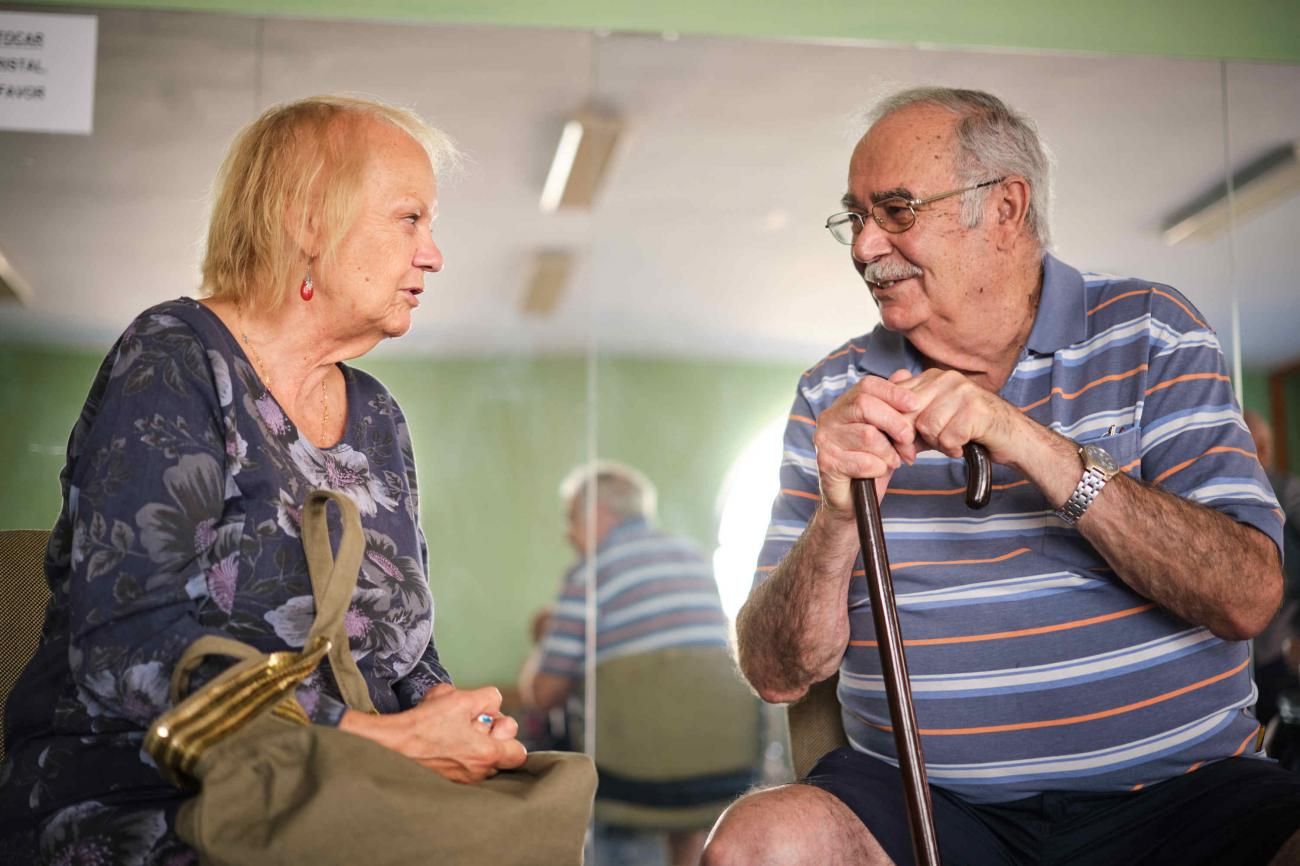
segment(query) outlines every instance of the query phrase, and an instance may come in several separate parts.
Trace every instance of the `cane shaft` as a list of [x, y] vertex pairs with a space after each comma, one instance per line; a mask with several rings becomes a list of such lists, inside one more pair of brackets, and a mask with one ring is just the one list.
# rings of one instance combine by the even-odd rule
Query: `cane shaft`
[[851, 485], [882, 670], [902, 779], [916, 866], [936, 866], [940, 863], [931, 801], [918, 727], [916, 721], [879, 505], [872, 480], [856, 479]]

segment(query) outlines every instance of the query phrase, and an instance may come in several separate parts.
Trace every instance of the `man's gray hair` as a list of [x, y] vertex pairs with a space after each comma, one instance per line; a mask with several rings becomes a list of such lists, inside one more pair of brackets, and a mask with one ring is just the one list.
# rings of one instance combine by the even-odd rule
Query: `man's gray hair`
[[[920, 87], [900, 92], [881, 101], [868, 114], [868, 129], [887, 116], [912, 105], [929, 104], [948, 110], [959, 116], [956, 131], [958, 150], [955, 159], [958, 183], [962, 186], [969, 186], [1002, 176], [1019, 175], [1028, 182], [1031, 194], [1025, 226], [1043, 249], [1050, 245], [1049, 213], [1050, 199], [1050, 159], [1032, 120], [1009, 107], [997, 97], [982, 91], [937, 87]], [[988, 188], [965, 193], [962, 197], [962, 217], [968, 228], [978, 225]]]
[[598, 461], [591, 464], [580, 465], [571, 471], [560, 485], [560, 495], [566, 505], [585, 500], [587, 490], [594, 484], [597, 504], [607, 508], [621, 518], [638, 517], [654, 521], [657, 509], [657, 492], [653, 483], [641, 472], [627, 465], [611, 461]]

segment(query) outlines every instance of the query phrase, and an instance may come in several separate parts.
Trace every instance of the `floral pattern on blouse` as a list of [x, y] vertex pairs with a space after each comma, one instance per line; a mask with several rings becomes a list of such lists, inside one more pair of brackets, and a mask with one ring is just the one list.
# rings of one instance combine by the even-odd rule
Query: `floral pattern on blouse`
[[[0, 768], [0, 849], [7, 834], [35, 829], [42, 862], [165, 862], [181, 851], [164, 818], [182, 795], [163, 782], [140, 747], [147, 724], [169, 705], [170, 672], [185, 647], [204, 633], [231, 636], [266, 651], [302, 647], [315, 613], [299, 532], [302, 502], [313, 487], [342, 491], [358, 505], [366, 538], [363, 565], [345, 622], [352, 650], [378, 710], [391, 713], [414, 706], [433, 684], [449, 681], [432, 643], [433, 612], [411, 444], [403, 414], [381, 383], [343, 364], [348, 400], [347, 427], [339, 444], [322, 450], [300, 435], [220, 319], [190, 298], [156, 305], [130, 324], [101, 366], [69, 441], [67, 463], [60, 477], [65, 501], [47, 548], [46, 571], [53, 597], [41, 644], [12, 694], [6, 713], [8, 758]], [[331, 676], [320, 670], [299, 688], [298, 697], [316, 722], [336, 725], [344, 709]], [[338, 542], [338, 514], [330, 510], [331, 535]], [[219, 664], [199, 671], [210, 677]]]

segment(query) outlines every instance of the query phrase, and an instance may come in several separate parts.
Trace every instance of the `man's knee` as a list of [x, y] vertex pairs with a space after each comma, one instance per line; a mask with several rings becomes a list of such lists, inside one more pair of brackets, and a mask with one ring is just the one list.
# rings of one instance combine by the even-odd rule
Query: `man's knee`
[[800, 799], [789, 791], [793, 785], [754, 792], [733, 803], [721, 816], [708, 837], [700, 866], [756, 866], [760, 864], [793, 862], [782, 857], [786, 845], [794, 847], [801, 832], [801, 826], [786, 826], [792, 817], [782, 804]]
[[832, 795], [808, 785], [788, 785], [752, 793], [732, 804], [715, 825], [706, 844], [701, 866], [799, 866], [805, 864], [853, 863], [868, 866], [889, 861], [858, 819]]

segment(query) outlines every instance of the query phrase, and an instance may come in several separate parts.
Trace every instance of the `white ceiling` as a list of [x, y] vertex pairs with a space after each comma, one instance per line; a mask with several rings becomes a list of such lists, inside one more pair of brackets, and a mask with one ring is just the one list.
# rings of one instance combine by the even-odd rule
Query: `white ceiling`
[[[470, 161], [443, 184], [438, 235], [448, 266], [431, 280], [413, 332], [386, 351], [466, 355], [587, 350], [809, 362], [876, 321], [868, 296], [822, 222], [837, 207], [859, 112], [879, 93], [922, 82], [990, 89], [1035, 118], [1057, 159], [1054, 244], [1059, 256], [1083, 268], [1135, 275], [1176, 285], [1198, 304], [1230, 345], [1231, 299], [1241, 295], [1242, 350], [1248, 366], [1272, 365], [1300, 357], [1300, 201], [1293, 200], [1239, 227], [1234, 239], [1166, 248], [1159, 236], [1160, 217], [1221, 179], [1225, 160], [1223, 77], [1228, 81], [1228, 141], [1234, 166], [1283, 141], [1300, 139], [1300, 66], [1141, 58], [940, 51], [925, 48], [587, 34], [582, 32], [264, 19], [197, 14], [100, 10], [95, 132], [91, 137], [0, 132], [0, 249], [35, 289], [30, 306], [0, 305], [0, 340], [106, 346], [140, 308], [195, 290], [209, 181], [235, 131], [271, 102], [328, 91], [362, 92], [412, 106], [456, 138]], [[607, 183], [592, 214], [541, 215], [535, 205], [564, 115], [593, 98], [620, 111], [628, 124]], [[554, 316], [528, 320], [517, 312], [534, 250], [561, 247], [580, 252], [571, 287]]]

